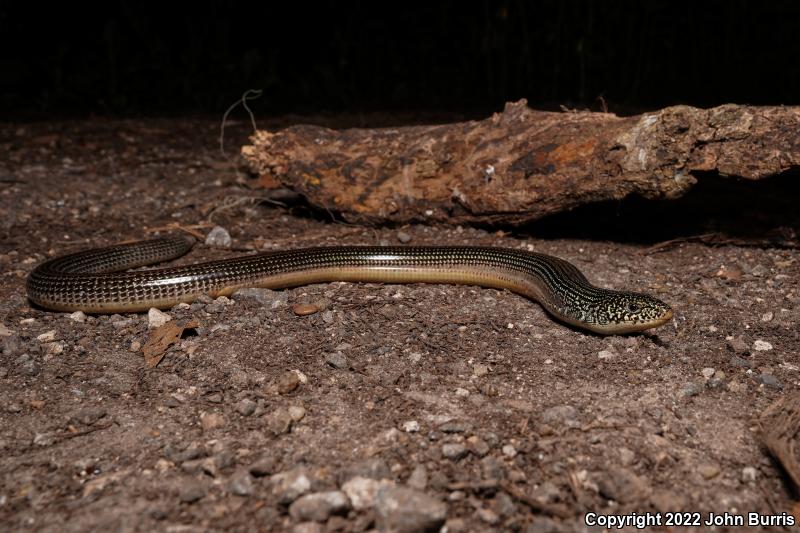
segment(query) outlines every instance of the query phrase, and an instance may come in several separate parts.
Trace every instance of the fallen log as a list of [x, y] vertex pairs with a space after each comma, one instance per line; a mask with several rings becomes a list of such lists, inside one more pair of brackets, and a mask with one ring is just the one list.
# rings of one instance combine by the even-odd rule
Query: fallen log
[[722, 176], [761, 179], [800, 167], [800, 108], [726, 105], [710, 109], [677, 106], [637, 116], [619, 117], [609, 113], [575, 112], [556, 113], [531, 110], [525, 100], [507, 104], [504, 111], [484, 120], [431, 126], [337, 130], [301, 124], [275, 132], [257, 131], [241, 153], [266, 187], [288, 188], [304, 196], [310, 204], [339, 214], [351, 222], [497, 222], [519, 224], [592, 202], [621, 199], [633, 194], [648, 198], [676, 198], [686, 193], [697, 181], [697, 171], [713, 171]]

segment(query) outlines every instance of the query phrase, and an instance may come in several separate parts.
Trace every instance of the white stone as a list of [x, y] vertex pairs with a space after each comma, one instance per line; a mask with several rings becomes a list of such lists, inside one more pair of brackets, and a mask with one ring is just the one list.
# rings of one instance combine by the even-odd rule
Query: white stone
[[155, 308], [150, 308], [148, 312], [148, 324], [150, 328], [156, 328], [164, 325], [168, 321], [172, 320], [171, 316]]
[[417, 432], [421, 429], [418, 421], [414, 420], [410, 420], [403, 423], [402, 428], [405, 431], [409, 433]]
[[514, 458], [517, 454], [518, 453], [514, 446], [510, 445], [511, 444], [507, 444], [502, 447], [502, 450], [503, 454], [510, 458]]
[[756, 480], [757, 476], [757, 469], [751, 466], [743, 468], [741, 472], [741, 477], [742, 481], [747, 482], [752, 482]]
[[55, 340], [56, 336], [56, 330], [51, 330], [37, 336], [37, 339], [42, 342], [52, 342]]
[[54, 356], [62, 354], [64, 350], [64, 345], [60, 342], [54, 342], [46, 345], [46, 353], [50, 356]]
[[288, 412], [290, 416], [294, 422], [298, 422], [305, 417], [306, 411], [304, 407], [299, 405], [293, 405], [288, 408]]
[[86, 314], [83, 312], [79, 310], [72, 313], [67, 316], [72, 320], [76, 322], [81, 323], [85, 322], [86, 318]]
[[381, 487], [390, 486], [394, 484], [391, 480], [386, 479], [378, 480], [356, 476], [344, 483], [341, 488], [349, 499], [354, 510], [362, 510], [370, 508], [374, 505], [376, 496]]
[[768, 351], [773, 349], [773, 347], [771, 343], [759, 339], [755, 341], [753, 346], [756, 351]]
[[205, 240], [205, 244], [211, 246], [230, 247], [232, 240], [228, 231], [224, 228], [220, 226], [216, 226], [210, 231]]

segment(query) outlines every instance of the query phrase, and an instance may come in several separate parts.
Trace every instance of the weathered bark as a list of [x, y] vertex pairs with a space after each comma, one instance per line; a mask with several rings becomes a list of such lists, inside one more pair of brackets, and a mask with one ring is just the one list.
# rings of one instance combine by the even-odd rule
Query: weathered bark
[[305, 196], [311, 204], [342, 214], [350, 221], [391, 221], [490, 222], [521, 223], [588, 203], [623, 198], [634, 193], [647, 198], [675, 198], [685, 194], [696, 182], [695, 171], [715, 171], [721, 175], [758, 179], [800, 167], [800, 108], [727, 105], [706, 110], [681, 105], [625, 119], [606, 113], [573, 112], [561, 113], [534, 111], [522, 99], [486, 120], [442, 125], [378, 129], [351, 129], [339, 131], [301, 124], [273, 133], [259, 130], [241, 153], [267, 186], [287, 187]]

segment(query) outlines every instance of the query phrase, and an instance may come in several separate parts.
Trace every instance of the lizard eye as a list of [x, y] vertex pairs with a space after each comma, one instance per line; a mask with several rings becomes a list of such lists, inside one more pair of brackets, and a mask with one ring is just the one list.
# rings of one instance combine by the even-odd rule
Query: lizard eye
[[640, 308], [637, 304], [633, 303], [629, 303], [631, 304], [628, 304], [627, 309], [629, 312], [634, 313], [638, 312], [640, 309]]

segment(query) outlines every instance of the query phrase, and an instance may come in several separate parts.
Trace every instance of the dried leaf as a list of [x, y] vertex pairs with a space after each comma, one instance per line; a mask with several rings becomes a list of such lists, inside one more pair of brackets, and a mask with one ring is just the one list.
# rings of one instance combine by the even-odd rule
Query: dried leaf
[[185, 330], [198, 327], [200, 323], [196, 320], [190, 320], [188, 321], [171, 321], [153, 330], [144, 345], [142, 349], [144, 355], [145, 363], [148, 368], [153, 368], [158, 365], [163, 358], [168, 348], [178, 342]]

